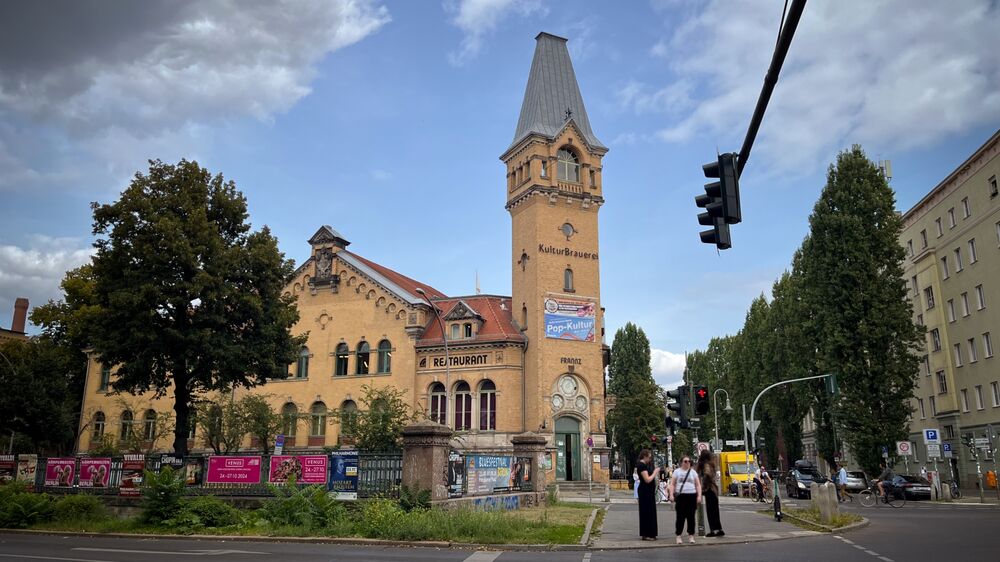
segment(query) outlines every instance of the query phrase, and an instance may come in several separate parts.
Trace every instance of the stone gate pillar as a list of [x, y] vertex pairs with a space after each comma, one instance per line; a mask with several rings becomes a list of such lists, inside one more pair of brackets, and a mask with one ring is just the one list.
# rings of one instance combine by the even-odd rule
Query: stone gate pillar
[[446, 426], [427, 420], [421, 420], [402, 429], [403, 445], [402, 484], [411, 489], [418, 490], [429, 489], [431, 493], [431, 501], [448, 500], [448, 480], [447, 476], [450, 441], [453, 431]]
[[546, 489], [545, 472], [542, 466], [542, 461], [545, 451], [547, 441], [545, 437], [532, 432], [527, 432], [514, 436], [511, 440], [515, 457], [527, 457], [532, 459], [530, 478], [534, 491], [544, 494]]

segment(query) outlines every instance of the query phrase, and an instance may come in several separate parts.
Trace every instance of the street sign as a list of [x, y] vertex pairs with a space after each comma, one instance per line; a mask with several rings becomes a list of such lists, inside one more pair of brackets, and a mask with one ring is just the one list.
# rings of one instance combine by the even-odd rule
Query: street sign
[[702, 451], [706, 451], [710, 450], [710, 444], [707, 442], [698, 442], [696, 445], [696, 450], [699, 455]]
[[949, 443], [944, 443], [942, 444], [943, 456], [946, 458], [952, 458], [953, 455], [952, 450], [952, 445]]
[[888, 459], [889, 454], [888, 453], [888, 447], [886, 446], [882, 446], [882, 457], [886, 459]]
[[934, 443], [926, 443], [927, 455], [928, 458], [941, 458], [941, 445]]
[[940, 444], [940, 437], [939, 433], [937, 429], [923, 429], [924, 444]]
[[746, 424], [748, 431], [755, 433], [760, 424], [760, 420], [754, 420], [752, 421], [747, 421]]
[[278, 434], [276, 437], [275, 442], [274, 455], [281, 455], [283, 451], [283, 447], [285, 438], [284, 434]]
[[896, 444], [897, 451], [897, 455], [902, 456], [911, 456], [912, 452], [911, 443], [908, 441], [897, 441]]
[[744, 446], [745, 441], [741, 439], [742, 440], [727, 440], [725, 441], [725, 445], [730, 446]]
[[673, 437], [672, 435], [668, 435], [667, 438], [667, 443], [672, 445]]
[[978, 437], [973, 439], [976, 446], [980, 448], [988, 446], [989, 442], [988, 438], [984, 437]]

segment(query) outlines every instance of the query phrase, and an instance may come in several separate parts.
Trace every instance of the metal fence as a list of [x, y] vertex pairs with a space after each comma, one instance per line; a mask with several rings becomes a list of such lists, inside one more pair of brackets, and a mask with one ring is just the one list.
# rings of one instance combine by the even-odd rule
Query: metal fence
[[362, 498], [372, 497], [376, 496], [398, 498], [402, 479], [402, 452], [397, 450], [387, 451], [359, 451], [358, 476], [358, 495]]

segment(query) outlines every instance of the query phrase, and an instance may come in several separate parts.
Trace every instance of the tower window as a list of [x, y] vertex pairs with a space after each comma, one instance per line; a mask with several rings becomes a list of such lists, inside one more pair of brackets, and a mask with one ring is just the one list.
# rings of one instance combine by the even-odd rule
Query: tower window
[[569, 268], [564, 269], [564, 292], [574, 292], [574, 286], [573, 271]]
[[521, 318], [521, 329], [527, 329], [528, 317], [527, 309], [525, 305], [522, 305]]
[[544, 178], [548, 177], [547, 166], [547, 161], [543, 160], [540, 162], [541, 166], [540, 171], [540, 175], [543, 179]]
[[589, 172], [590, 182], [590, 186], [595, 187], [596, 187], [597, 183], [596, 182], [596, 173], [593, 169]]
[[562, 149], [557, 152], [558, 166], [558, 179], [573, 182], [580, 183], [580, 166], [579, 161], [575, 154], [566, 149]]

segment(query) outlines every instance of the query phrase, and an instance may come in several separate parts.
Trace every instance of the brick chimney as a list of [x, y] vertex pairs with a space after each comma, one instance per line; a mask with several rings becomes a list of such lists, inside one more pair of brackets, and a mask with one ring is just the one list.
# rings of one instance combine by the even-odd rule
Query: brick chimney
[[11, 331], [25, 334], [26, 320], [29, 303], [28, 298], [17, 298], [15, 302], [14, 309]]

